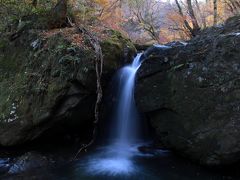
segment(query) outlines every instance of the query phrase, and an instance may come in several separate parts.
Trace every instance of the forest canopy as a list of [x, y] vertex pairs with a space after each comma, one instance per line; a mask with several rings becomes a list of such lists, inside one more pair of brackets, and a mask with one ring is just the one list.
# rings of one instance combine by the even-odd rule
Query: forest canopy
[[57, 0], [0, 0], [0, 16], [2, 20], [0, 23], [0, 32], [4, 31], [10, 24], [20, 20], [24, 17], [29, 16], [45, 14], [55, 7], [57, 3], [64, 2], [68, 4], [68, 18], [72, 21], [84, 25], [96, 25], [100, 23], [110, 28], [118, 30], [126, 34], [134, 41], [138, 43], [154, 43], [152, 42], [164, 43], [176, 40], [186, 40], [197, 35], [202, 29], [213, 26], [220, 26], [227, 18], [240, 13], [240, 0]]

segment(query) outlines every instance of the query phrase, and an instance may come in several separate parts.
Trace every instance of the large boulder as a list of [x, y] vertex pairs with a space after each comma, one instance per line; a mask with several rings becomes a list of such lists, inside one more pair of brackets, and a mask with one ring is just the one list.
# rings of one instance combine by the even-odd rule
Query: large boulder
[[143, 113], [144, 111], [156, 133], [156, 139], [163, 145], [189, 158], [202, 164], [211, 166], [218, 165], [222, 165], [234, 163], [240, 161], [240, 47], [240, 18], [236, 17], [226, 22], [224, 26], [205, 30], [202, 34], [187, 43], [182, 42], [168, 44], [172, 47], [169, 49], [160, 48], [155, 50], [142, 65], [139, 71], [138, 76], [136, 99], [138, 106]]
[[[70, 28], [50, 30], [42, 30], [32, 29], [26, 27], [14, 38], [10, 38], [6, 35], [2, 36], [0, 40], [0, 145], [8, 146], [20, 144], [30, 141], [37, 138], [46, 132], [51, 135], [55, 133], [62, 132], [68, 129], [70, 133], [74, 129], [78, 133], [91, 135], [94, 117], [94, 109], [96, 98], [96, 83], [95, 60], [96, 54], [90, 43], [88, 38], [76, 28]], [[112, 75], [124, 62], [125, 58], [135, 54], [135, 49], [131, 41], [115, 31], [102, 28], [95, 31], [95, 35], [99, 38], [102, 48], [104, 61], [103, 68], [102, 84], [104, 88]]]

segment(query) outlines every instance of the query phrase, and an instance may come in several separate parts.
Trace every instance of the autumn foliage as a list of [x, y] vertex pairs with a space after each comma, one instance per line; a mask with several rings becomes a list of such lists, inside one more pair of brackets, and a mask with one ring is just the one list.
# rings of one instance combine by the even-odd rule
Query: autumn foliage
[[[100, 0], [65, 0], [68, 4], [68, 16], [77, 23], [94, 27], [100, 24], [107, 27], [118, 30], [126, 34], [134, 41], [138, 43], [155, 43], [153, 42], [164, 43], [176, 40], [186, 40], [198, 34], [198, 32], [205, 28], [212, 26], [216, 26], [224, 22], [227, 18], [240, 12], [240, 0], [173, 0], [169, 1], [165, 0]], [[33, 13], [41, 13], [51, 9], [61, 0], [54, 0], [50, 1], [46, 0], [0, 0], [0, 16], [3, 21], [0, 24], [0, 29], [14, 20]]]

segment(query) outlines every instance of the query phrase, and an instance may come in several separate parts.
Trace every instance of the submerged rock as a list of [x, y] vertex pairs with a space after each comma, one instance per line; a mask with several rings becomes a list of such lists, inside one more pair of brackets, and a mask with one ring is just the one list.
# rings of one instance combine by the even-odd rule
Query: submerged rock
[[137, 84], [136, 101], [141, 111], [145, 112], [150, 121], [152, 126], [155, 130], [158, 141], [167, 147], [185, 156], [202, 164], [213, 166], [214, 165], [222, 165], [234, 163], [240, 161], [240, 48], [240, 36], [238, 35], [240, 24], [239, 17], [234, 17], [235, 20], [227, 21], [225, 26], [218, 28], [206, 29], [203, 33], [182, 46], [172, 44], [172, 48], [166, 51], [162, 54], [153, 54], [143, 63], [139, 71]]
[[8, 174], [16, 174], [24, 172], [29, 171], [40, 168], [46, 168], [53, 164], [53, 162], [51, 162], [51, 160], [46, 157], [34, 152], [29, 152], [15, 159], [15, 162], [13, 162], [11, 167], [9, 169]]
[[[95, 52], [86, 36], [74, 28], [70, 28], [50, 30], [44, 30], [32, 29], [30, 27], [21, 32], [18, 37], [9, 40], [7, 35], [2, 36], [0, 40], [0, 145], [9, 146], [20, 144], [36, 139], [45, 133], [51, 136], [60, 132], [79, 133], [83, 139], [92, 134], [92, 129], [94, 117], [94, 109], [96, 98]], [[102, 86], [105, 87], [113, 73], [123, 64], [126, 56], [129, 58], [134, 55], [135, 49], [131, 41], [115, 31], [100, 28], [94, 33], [98, 36], [102, 48], [104, 61], [103, 66]]]
[[9, 160], [9, 158], [3, 158], [5, 159], [0, 159], [0, 176], [2, 174], [6, 174], [8, 171], [10, 167]]

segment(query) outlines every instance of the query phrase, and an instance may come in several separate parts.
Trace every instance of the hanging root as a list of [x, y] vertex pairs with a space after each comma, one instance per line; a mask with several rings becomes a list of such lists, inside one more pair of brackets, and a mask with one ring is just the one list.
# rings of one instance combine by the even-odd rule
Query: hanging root
[[83, 144], [81, 148], [78, 151], [74, 158], [75, 160], [81, 151], [87, 151], [87, 148], [93, 144], [95, 142], [97, 134], [97, 127], [99, 120], [99, 110], [102, 98], [102, 90], [101, 81], [103, 65], [103, 56], [102, 51], [98, 38], [91, 33], [91, 32], [87, 30], [83, 27], [77, 26], [78, 30], [86, 36], [90, 42], [92, 47], [94, 50], [96, 55], [95, 62], [95, 67], [96, 75], [97, 81], [96, 79], [97, 90], [96, 92], [97, 96], [94, 113], [95, 117], [94, 124], [94, 128], [92, 133], [92, 137], [91, 141], [87, 144]]

